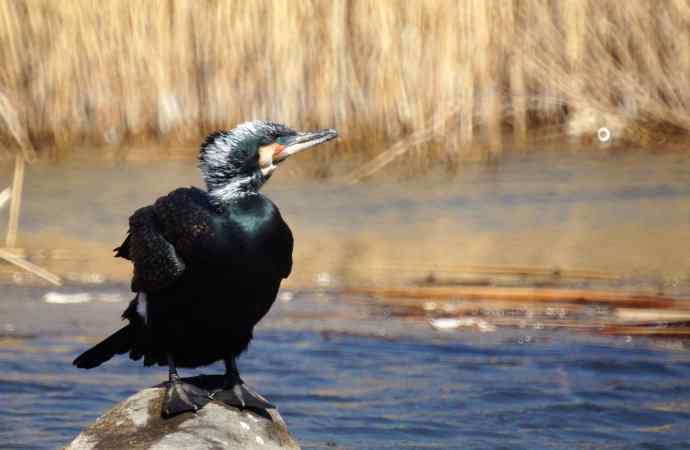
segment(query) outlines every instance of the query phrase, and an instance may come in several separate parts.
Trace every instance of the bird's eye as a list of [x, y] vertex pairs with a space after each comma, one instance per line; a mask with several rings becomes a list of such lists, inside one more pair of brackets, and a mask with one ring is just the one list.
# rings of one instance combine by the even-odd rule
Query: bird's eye
[[278, 144], [279, 144], [283, 145], [285, 142], [285, 138], [282, 136], [281, 136], [277, 138], [275, 142]]

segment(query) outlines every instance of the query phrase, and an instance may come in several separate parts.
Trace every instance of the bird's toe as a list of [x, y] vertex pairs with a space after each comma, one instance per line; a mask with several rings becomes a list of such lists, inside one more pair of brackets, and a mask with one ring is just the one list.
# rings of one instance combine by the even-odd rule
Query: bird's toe
[[174, 381], [169, 384], [165, 394], [162, 410], [162, 417], [167, 418], [189, 411], [194, 412], [200, 409], [211, 400], [210, 394], [206, 391], [190, 384], [184, 383], [180, 381]]
[[244, 383], [239, 383], [221, 390], [217, 391], [212, 394], [212, 398], [233, 407], [241, 409], [252, 409], [265, 410], [275, 408], [275, 406], [269, 402]]

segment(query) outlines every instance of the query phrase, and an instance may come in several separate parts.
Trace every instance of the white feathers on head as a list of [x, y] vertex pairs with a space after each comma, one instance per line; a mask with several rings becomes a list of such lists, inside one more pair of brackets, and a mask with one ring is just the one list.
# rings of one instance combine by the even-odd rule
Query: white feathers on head
[[201, 146], [199, 158], [199, 166], [210, 194], [215, 197], [224, 200], [254, 193], [258, 191], [263, 183], [267, 180], [270, 173], [263, 173], [259, 170], [249, 172], [242, 166], [243, 160], [233, 160], [234, 152], [242, 148], [242, 145], [252, 140], [258, 140], [295, 133], [292, 129], [280, 124], [261, 120], [257, 120], [242, 123], [229, 132], [221, 131], [210, 134]]

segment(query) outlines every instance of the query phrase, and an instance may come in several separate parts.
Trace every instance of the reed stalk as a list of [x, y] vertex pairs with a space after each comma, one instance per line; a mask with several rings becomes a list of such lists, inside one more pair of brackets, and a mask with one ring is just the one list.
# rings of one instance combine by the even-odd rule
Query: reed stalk
[[[690, 124], [690, 4], [683, 0], [621, 2], [578, 0], [550, 1], [486, 0], [415, 2], [359, 0], [284, 0], [228, 1], [154, 0], [143, 2], [76, 0], [9, 0], [0, 2], [0, 93], [4, 93], [0, 116], [0, 146], [16, 145], [17, 135], [39, 150], [85, 144], [105, 145], [153, 142], [195, 144], [208, 131], [256, 118], [269, 118], [301, 128], [335, 126], [343, 137], [337, 145], [346, 152], [370, 160], [397, 142], [443, 123], [443, 132], [430, 133], [430, 141], [416, 142], [412, 160], [462, 158], [476, 150], [500, 153], [509, 140], [519, 143], [544, 126], [558, 126], [576, 138], [593, 135], [600, 126], [611, 126], [617, 139], [652, 147], [661, 134], [686, 135]], [[440, 119], [459, 109], [455, 121]]]

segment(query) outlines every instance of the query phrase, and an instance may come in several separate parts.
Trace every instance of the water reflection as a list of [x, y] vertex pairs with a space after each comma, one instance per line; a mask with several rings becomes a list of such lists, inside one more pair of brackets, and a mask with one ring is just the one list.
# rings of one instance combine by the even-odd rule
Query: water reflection
[[[690, 156], [684, 154], [621, 153], [617, 156], [599, 157], [594, 153], [580, 154], [537, 152], [505, 158], [491, 166], [480, 164], [463, 166], [457, 176], [435, 171], [415, 180], [378, 179], [376, 183], [351, 186], [302, 180], [297, 172], [279, 172], [264, 190], [279, 206], [296, 234], [296, 270], [290, 281], [294, 286], [330, 285], [394, 284], [425, 276], [445, 277], [457, 273], [462, 266], [484, 264], [541, 267], [557, 270], [583, 269], [637, 276], [646, 284], [655, 284], [665, 289], [679, 283], [688, 283], [690, 268], [684, 249], [690, 247]], [[33, 259], [73, 278], [89, 274], [123, 281], [130, 275], [129, 267], [112, 259], [110, 250], [122, 239], [130, 212], [176, 187], [200, 183], [194, 161], [113, 162], [75, 160], [52, 164], [41, 162], [28, 167], [19, 242]], [[0, 179], [10, 178], [10, 166], [0, 166]]]

